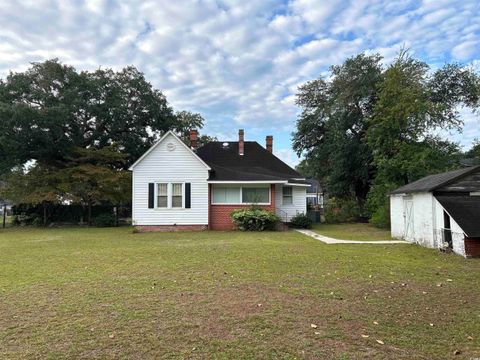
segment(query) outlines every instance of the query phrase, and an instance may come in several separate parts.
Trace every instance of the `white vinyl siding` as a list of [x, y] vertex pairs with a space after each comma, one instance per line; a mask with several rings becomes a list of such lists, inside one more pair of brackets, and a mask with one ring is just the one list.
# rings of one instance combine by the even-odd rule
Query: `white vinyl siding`
[[281, 219], [283, 221], [289, 221], [294, 216], [300, 213], [306, 213], [306, 187], [296, 186], [290, 186], [288, 185], [284, 187], [292, 187], [292, 204], [287, 204], [283, 203], [283, 185], [277, 184], [275, 189], [276, 199], [276, 210], [277, 214]]
[[[133, 207], [132, 220], [134, 225], [208, 225], [208, 170], [200, 160], [173, 135], [169, 134], [164, 138], [162, 142], [141, 160], [133, 169]], [[155, 208], [148, 209], [148, 183], [161, 184], [182, 184], [182, 207], [173, 207], [171, 195], [167, 200], [170, 204], [165, 208], [158, 207], [158, 192], [155, 196]], [[184, 208], [185, 200], [185, 183], [191, 183], [191, 208]], [[172, 148], [171, 152], [167, 147], [169, 143]], [[174, 191], [170, 185], [168, 191]], [[155, 185], [156, 193], [159, 185]]]

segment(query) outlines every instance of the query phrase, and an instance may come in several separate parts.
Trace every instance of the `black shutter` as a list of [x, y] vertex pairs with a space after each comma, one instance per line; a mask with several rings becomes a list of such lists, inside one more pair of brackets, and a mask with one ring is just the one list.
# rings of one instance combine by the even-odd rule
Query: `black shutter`
[[185, 208], [191, 208], [191, 183], [185, 183]]
[[148, 208], [154, 208], [154, 183], [149, 183], [148, 186]]

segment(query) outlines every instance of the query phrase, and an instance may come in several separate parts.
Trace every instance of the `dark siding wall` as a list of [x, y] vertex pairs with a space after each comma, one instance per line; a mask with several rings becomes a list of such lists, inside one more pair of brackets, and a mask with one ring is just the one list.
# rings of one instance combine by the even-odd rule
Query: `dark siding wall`
[[476, 173], [468, 175], [460, 179], [437, 190], [441, 192], [471, 192], [480, 191], [480, 171], [477, 171]]

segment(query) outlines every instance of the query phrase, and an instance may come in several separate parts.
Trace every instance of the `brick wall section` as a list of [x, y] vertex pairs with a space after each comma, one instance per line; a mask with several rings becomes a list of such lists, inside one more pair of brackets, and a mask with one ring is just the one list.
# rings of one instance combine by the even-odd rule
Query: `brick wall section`
[[[230, 213], [235, 209], [246, 208], [250, 207], [250, 205], [211, 205], [211, 196], [209, 196], [209, 229], [214, 230], [234, 230], [235, 228], [230, 217]], [[275, 212], [275, 185], [270, 185], [271, 205], [264, 205], [260, 207]], [[209, 186], [209, 194], [211, 194], [211, 183]]]
[[465, 237], [465, 253], [466, 257], [480, 257], [480, 238], [471, 238]]
[[208, 229], [208, 225], [142, 225], [140, 226], [135, 226], [135, 229], [140, 232], [166, 232], [187, 231], [203, 231]]

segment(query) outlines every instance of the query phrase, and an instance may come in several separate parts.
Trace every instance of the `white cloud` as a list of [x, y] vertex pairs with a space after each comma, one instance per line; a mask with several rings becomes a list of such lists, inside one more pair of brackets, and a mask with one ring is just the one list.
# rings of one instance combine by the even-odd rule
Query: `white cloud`
[[[222, 137], [236, 138], [236, 127], [244, 126], [249, 134], [260, 137], [268, 133], [281, 135], [281, 142], [276, 144], [284, 157], [294, 164], [296, 157], [289, 148], [288, 135], [293, 129], [298, 110], [294, 103], [294, 94], [299, 84], [325, 74], [329, 67], [361, 51], [382, 53], [387, 63], [393, 59], [403, 43], [416, 55], [436, 67], [450, 60], [479, 63], [480, 13], [477, 0], [428, 0], [424, 1], [354, 0], [348, 1], [298, 0], [238, 1], [232, 0], [138, 1], [134, 0], [118, 2], [103, 0], [44, 0], [26, 1], [4, 0], [0, 2], [0, 77], [6, 76], [10, 70], [19, 71], [26, 69], [31, 62], [55, 57], [80, 69], [94, 69], [100, 66], [117, 69], [132, 64], [138, 67], [155, 86], [163, 90], [175, 108], [201, 112], [207, 120], [206, 132]], [[462, 113], [466, 120], [463, 138], [473, 138], [478, 131], [478, 121]]]

